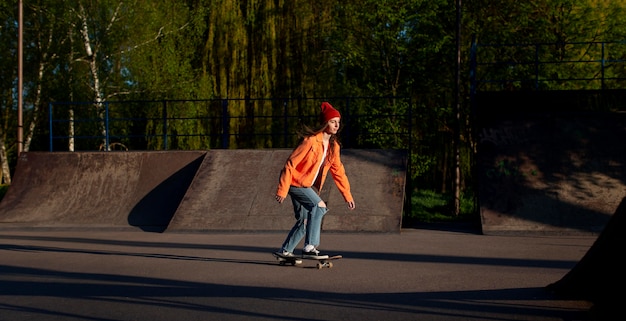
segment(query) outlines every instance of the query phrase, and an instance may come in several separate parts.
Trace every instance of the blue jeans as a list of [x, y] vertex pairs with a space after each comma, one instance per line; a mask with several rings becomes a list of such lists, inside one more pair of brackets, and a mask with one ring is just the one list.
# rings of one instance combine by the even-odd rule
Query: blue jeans
[[290, 231], [285, 241], [282, 246], [283, 251], [293, 252], [301, 240], [306, 236], [305, 241], [305, 245], [309, 244], [317, 247], [320, 242], [320, 236], [322, 219], [328, 210], [326, 207], [320, 207], [319, 204], [322, 200], [313, 188], [301, 188], [291, 186], [288, 193], [292, 200], [296, 222]]

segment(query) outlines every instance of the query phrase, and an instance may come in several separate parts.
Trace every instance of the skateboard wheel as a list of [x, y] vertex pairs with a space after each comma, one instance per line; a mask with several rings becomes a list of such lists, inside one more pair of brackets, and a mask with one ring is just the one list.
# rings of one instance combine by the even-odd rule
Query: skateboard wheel
[[322, 263], [318, 263], [317, 266], [318, 269], [322, 269], [323, 268], [323, 264]]
[[331, 268], [333, 267], [333, 263], [332, 262], [328, 262], [328, 267]]

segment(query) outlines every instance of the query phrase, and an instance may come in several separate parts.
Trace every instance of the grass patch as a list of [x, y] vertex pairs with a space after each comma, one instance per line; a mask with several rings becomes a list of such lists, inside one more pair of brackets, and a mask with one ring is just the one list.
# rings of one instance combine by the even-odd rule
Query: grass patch
[[453, 200], [453, 195], [437, 193], [433, 191], [423, 190], [414, 193], [411, 198], [411, 213], [405, 216], [405, 221], [415, 223], [419, 222], [424, 223], [453, 222], [473, 222], [478, 219], [476, 202], [474, 196], [470, 193], [462, 193], [460, 200], [460, 211], [459, 215], [454, 215]]

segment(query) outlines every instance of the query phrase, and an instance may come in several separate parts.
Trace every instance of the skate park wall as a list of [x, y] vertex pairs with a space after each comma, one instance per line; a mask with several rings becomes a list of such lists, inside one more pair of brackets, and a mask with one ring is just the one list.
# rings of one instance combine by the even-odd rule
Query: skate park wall
[[[25, 152], [20, 155], [12, 183], [0, 205], [0, 229], [25, 228], [53, 228], [137, 229], [150, 232], [229, 231], [287, 231], [294, 222], [292, 205], [289, 197], [280, 205], [274, 199], [279, 173], [292, 150], [282, 149], [266, 150], [220, 150], [198, 151], [131, 152]], [[323, 221], [323, 230], [343, 232], [400, 232], [405, 192], [407, 154], [404, 150], [356, 150], [344, 149], [342, 159], [349, 177], [357, 209], [350, 211], [329, 174], [321, 195], [330, 209]]]
[[479, 102], [477, 117], [480, 138], [478, 147], [477, 170], [479, 177], [479, 203], [483, 234], [597, 234], [601, 232], [626, 193], [624, 164], [626, 153], [623, 142], [626, 132], [626, 114], [619, 112], [585, 110], [586, 99], [571, 93], [542, 93], [514, 96], [501, 94], [484, 97]]

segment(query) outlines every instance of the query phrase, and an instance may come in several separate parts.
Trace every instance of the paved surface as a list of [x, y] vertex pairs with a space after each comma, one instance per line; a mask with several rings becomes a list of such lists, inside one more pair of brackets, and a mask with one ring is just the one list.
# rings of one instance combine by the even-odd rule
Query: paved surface
[[317, 270], [310, 260], [299, 266], [279, 266], [270, 253], [277, 249], [285, 236], [284, 232], [250, 233], [154, 233], [140, 231], [21, 229], [0, 231], [0, 320], [342, 320], [590, 320], [588, 302], [559, 300], [545, 291], [544, 287], [565, 275], [589, 249], [597, 237], [589, 236], [490, 236], [464, 229], [458, 230], [428, 227], [389, 234], [354, 233], [323, 233], [321, 250], [345, 255], [332, 269]]

